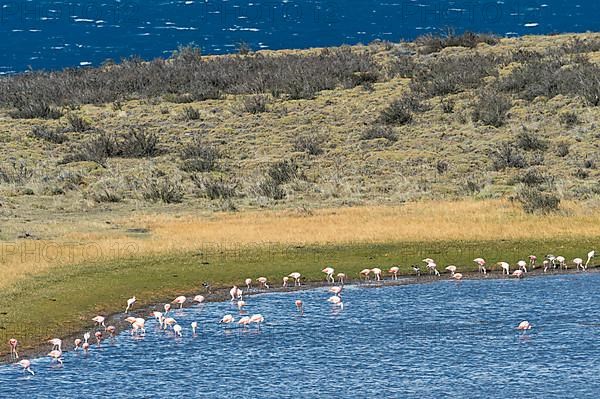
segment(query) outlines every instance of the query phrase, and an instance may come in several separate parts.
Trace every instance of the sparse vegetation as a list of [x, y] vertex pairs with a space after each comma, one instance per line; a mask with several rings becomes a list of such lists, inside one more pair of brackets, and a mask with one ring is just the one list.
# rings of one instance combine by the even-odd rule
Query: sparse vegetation
[[363, 131], [361, 135], [361, 140], [370, 140], [382, 138], [386, 139], [391, 142], [395, 142], [398, 140], [398, 136], [392, 128], [388, 126], [375, 125], [375, 126], [370, 127]]
[[294, 141], [293, 147], [295, 151], [300, 152], [304, 152], [310, 155], [316, 156], [322, 154], [324, 151], [322, 147], [323, 146], [324, 138], [317, 134], [308, 134], [306, 135], [298, 136]]
[[486, 125], [497, 127], [502, 126], [506, 121], [508, 112], [512, 106], [512, 104], [509, 98], [495, 91], [490, 90], [486, 90], [480, 93], [476, 103], [474, 106], [472, 116], [474, 121], [479, 121]]

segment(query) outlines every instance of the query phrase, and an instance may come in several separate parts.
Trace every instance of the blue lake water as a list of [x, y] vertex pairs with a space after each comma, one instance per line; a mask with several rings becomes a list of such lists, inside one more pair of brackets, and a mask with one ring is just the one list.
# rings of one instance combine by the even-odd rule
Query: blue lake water
[[[597, 398], [600, 392], [600, 309], [600, 272], [576, 275], [482, 281], [443, 281], [438, 283], [387, 287], [375, 289], [348, 286], [343, 293], [345, 308], [339, 311], [326, 301], [329, 295], [324, 288], [290, 293], [276, 293], [247, 297], [248, 313], [262, 313], [266, 319], [260, 331], [254, 326], [248, 329], [226, 329], [216, 322], [227, 312], [240, 317], [231, 303], [211, 303], [174, 312], [175, 317], [184, 328], [183, 338], [175, 338], [171, 332], [157, 331], [155, 321], [148, 321], [145, 338], [133, 338], [125, 331], [112, 342], [105, 341], [99, 348], [94, 345], [87, 356], [70, 352], [65, 354], [63, 367], [51, 366], [49, 358], [32, 360], [36, 375], [32, 376], [11, 365], [0, 365], [0, 396], [37, 398], [52, 397], [70, 398], [89, 397], [201, 397], [214, 398], [241, 397], [295, 398], [302, 397], [392, 397], [415, 398], [465, 397], [506, 398], [522, 397], [543, 398]], [[514, 329], [523, 318], [528, 320], [536, 327], [524, 334]], [[307, 310], [301, 317], [294, 307], [294, 299], [302, 299]], [[198, 337], [192, 337], [189, 326], [194, 319], [201, 325]]]
[[181, 44], [196, 43], [207, 53], [234, 52], [239, 42], [246, 42], [254, 49], [303, 48], [317, 46], [364, 43], [377, 39], [396, 41], [451, 27], [462, 30], [494, 32], [501, 35], [513, 35], [600, 30], [600, 3], [596, 0], [403, 0], [382, 1], [356, 0], [151, 0], [61, 1], [57, 0], [0, 0], [0, 74], [35, 68], [54, 69], [67, 66], [96, 65], [107, 59], [117, 59], [135, 54], [147, 58], [168, 55]]

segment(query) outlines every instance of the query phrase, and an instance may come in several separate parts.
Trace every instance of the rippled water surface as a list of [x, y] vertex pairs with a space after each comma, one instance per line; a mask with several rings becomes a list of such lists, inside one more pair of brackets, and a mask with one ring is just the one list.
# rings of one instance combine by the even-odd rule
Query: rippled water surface
[[407, 0], [382, 1], [354, 0], [108, 0], [100, 2], [93, 0], [68, 1], [60, 0], [0, 0], [0, 74], [25, 70], [29, 67], [51, 69], [67, 66], [98, 64], [109, 58], [116, 59], [134, 54], [149, 58], [168, 54], [180, 44], [196, 43], [207, 53], [234, 52], [239, 42], [247, 42], [255, 49], [303, 48], [317, 46], [365, 43], [377, 38], [396, 41], [451, 27], [461, 30], [489, 31], [504, 35], [538, 34], [542, 33], [600, 31], [600, 3], [596, 0]]
[[[372, 288], [349, 286], [343, 292], [345, 307], [341, 311], [325, 301], [329, 296], [325, 288], [289, 293], [275, 293], [247, 297], [248, 313], [262, 313], [267, 320], [261, 328], [227, 329], [217, 323], [226, 312], [240, 317], [232, 303], [211, 303], [176, 311], [175, 318], [184, 327], [183, 338], [175, 338], [171, 332], [157, 331], [155, 321], [148, 321], [146, 336], [134, 339], [125, 331], [113, 341], [93, 346], [88, 355], [70, 352], [65, 354], [63, 367], [52, 366], [49, 358], [33, 360], [34, 377], [11, 365], [0, 365], [0, 383], [3, 395], [13, 397], [210, 397], [385, 397], [432, 398], [449, 397], [476, 397], [597, 398], [600, 393], [600, 310], [600, 273], [585, 274], [510, 280], [466, 281]], [[525, 318], [536, 326], [526, 334], [515, 331], [515, 326]], [[294, 299], [303, 299], [306, 310], [301, 317], [294, 307]], [[198, 336], [192, 337], [189, 324], [197, 320], [201, 326]]]

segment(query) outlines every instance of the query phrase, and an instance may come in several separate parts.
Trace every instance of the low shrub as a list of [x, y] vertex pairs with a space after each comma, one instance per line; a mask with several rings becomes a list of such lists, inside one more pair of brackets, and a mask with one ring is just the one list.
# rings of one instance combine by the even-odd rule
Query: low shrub
[[493, 170], [500, 171], [509, 168], [516, 168], [521, 169], [528, 166], [524, 156], [515, 145], [507, 142], [503, 142], [495, 146], [491, 151], [489, 155], [492, 162]]
[[181, 115], [181, 119], [185, 120], [186, 121], [195, 120], [199, 120], [201, 117], [200, 111], [197, 109], [191, 106], [187, 106], [183, 108]]
[[421, 110], [419, 100], [409, 94], [393, 101], [389, 106], [382, 111], [379, 118], [379, 122], [388, 125], [405, 125], [411, 123], [413, 119], [413, 113]]
[[495, 45], [499, 43], [499, 39], [497, 36], [490, 34], [475, 33], [467, 31], [461, 34], [456, 34], [453, 30], [449, 30], [443, 35], [439, 35], [429, 34], [417, 37], [415, 42], [419, 47], [419, 51], [424, 54], [429, 54], [440, 51], [445, 48], [450, 47], [463, 47], [474, 48], [480, 43], [485, 43], [489, 45]]
[[308, 135], [297, 136], [294, 140], [293, 147], [294, 151], [300, 152], [304, 152], [314, 156], [322, 154], [324, 151], [322, 147], [323, 141], [324, 141], [323, 137], [316, 134], [306, 134]]
[[29, 136], [46, 141], [56, 144], [62, 144], [68, 141], [68, 136], [59, 129], [53, 129], [43, 126], [34, 126], [30, 132]]
[[18, 106], [15, 110], [10, 111], [9, 114], [12, 118], [17, 119], [58, 119], [62, 117], [63, 113], [58, 108], [54, 107], [47, 103], [42, 101], [33, 101]]
[[141, 185], [141, 194], [144, 199], [154, 202], [160, 201], [167, 204], [174, 203], [181, 203], [184, 197], [184, 187], [178, 179], [166, 175], [162, 175], [159, 173], [151, 173], [149, 176], [142, 180]]
[[69, 114], [67, 117], [68, 122], [70, 127], [70, 130], [80, 133], [88, 131], [92, 129], [92, 125], [85, 119], [84, 118], [74, 114]]
[[181, 150], [180, 155], [182, 162], [180, 166], [181, 169], [187, 172], [206, 172], [214, 170], [220, 157], [220, 153], [216, 147], [204, 141], [201, 136], [196, 136], [191, 143], [187, 145]]
[[546, 140], [540, 138], [532, 132], [524, 130], [517, 134], [516, 139], [516, 145], [520, 148], [526, 151], [544, 151], [548, 149], [548, 144]]
[[503, 125], [506, 121], [508, 112], [512, 106], [511, 99], [493, 90], [487, 90], [480, 93], [477, 101], [474, 106], [472, 117], [474, 121], [479, 121], [485, 125], [499, 127]]
[[361, 140], [370, 140], [384, 138], [391, 142], [395, 142], [398, 140], [398, 136], [392, 128], [388, 126], [372, 126], [363, 131], [360, 137]]
[[548, 192], [541, 188], [536, 186], [532, 186], [522, 185], [517, 191], [516, 199], [521, 203], [523, 210], [527, 213], [537, 213], [546, 214], [558, 211], [561, 202], [559, 197], [552, 192]]
[[243, 111], [248, 113], [255, 114], [263, 113], [268, 111], [269, 97], [265, 95], [256, 94], [256, 95], [245, 96], [242, 101], [242, 107]]
[[224, 178], [223, 176], [215, 177], [206, 177], [196, 174], [192, 174], [191, 178], [193, 182], [200, 191], [202, 195], [212, 200], [219, 199], [227, 199], [236, 197], [239, 184], [237, 180]]

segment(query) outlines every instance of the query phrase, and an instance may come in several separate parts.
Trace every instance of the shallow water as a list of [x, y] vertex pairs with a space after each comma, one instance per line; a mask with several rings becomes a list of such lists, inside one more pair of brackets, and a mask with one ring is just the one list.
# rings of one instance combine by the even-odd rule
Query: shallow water
[[[63, 367], [51, 366], [49, 358], [33, 360], [34, 377], [11, 365], [0, 365], [0, 395], [38, 397], [165, 397], [262, 397], [285, 398], [308, 397], [405, 397], [409, 398], [478, 397], [510, 398], [519, 396], [553, 398], [597, 398], [600, 391], [600, 362], [600, 312], [599, 273], [514, 280], [467, 281], [384, 287], [376, 289], [348, 286], [343, 293], [345, 308], [339, 311], [326, 301], [329, 296], [325, 289], [248, 296], [248, 313], [262, 313], [267, 320], [261, 328], [227, 329], [216, 322], [227, 312], [239, 316], [231, 303], [211, 303], [176, 311], [174, 316], [184, 328], [184, 338], [175, 338], [171, 332], [156, 331], [156, 322], [148, 321], [146, 337], [134, 339], [125, 331], [112, 342], [104, 341], [100, 347], [94, 345], [88, 355], [65, 353]], [[515, 326], [525, 318], [536, 327], [525, 334], [516, 331]], [[294, 299], [302, 299], [307, 310], [301, 317], [294, 307]], [[198, 337], [192, 337], [189, 325], [194, 319], [201, 325]]]
[[54, 69], [66, 66], [96, 65], [109, 58], [117, 60], [134, 54], [147, 58], [167, 55], [179, 45], [194, 42], [206, 53], [216, 54], [236, 51], [239, 42], [246, 42], [254, 49], [304, 48], [318, 46], [364, 43], [377, 39], [391, 40], [410, 39], [422, 34], [450, 27], [508, 35], [595, 31], [600, 30], [600, 2], [593, 0], [399, 0], [392, 1], [340, 0], [108, 0], [101, 2], [89, 0], [72, 1], [58, 0], [0, 0], [0, 74], [33, 69]]

